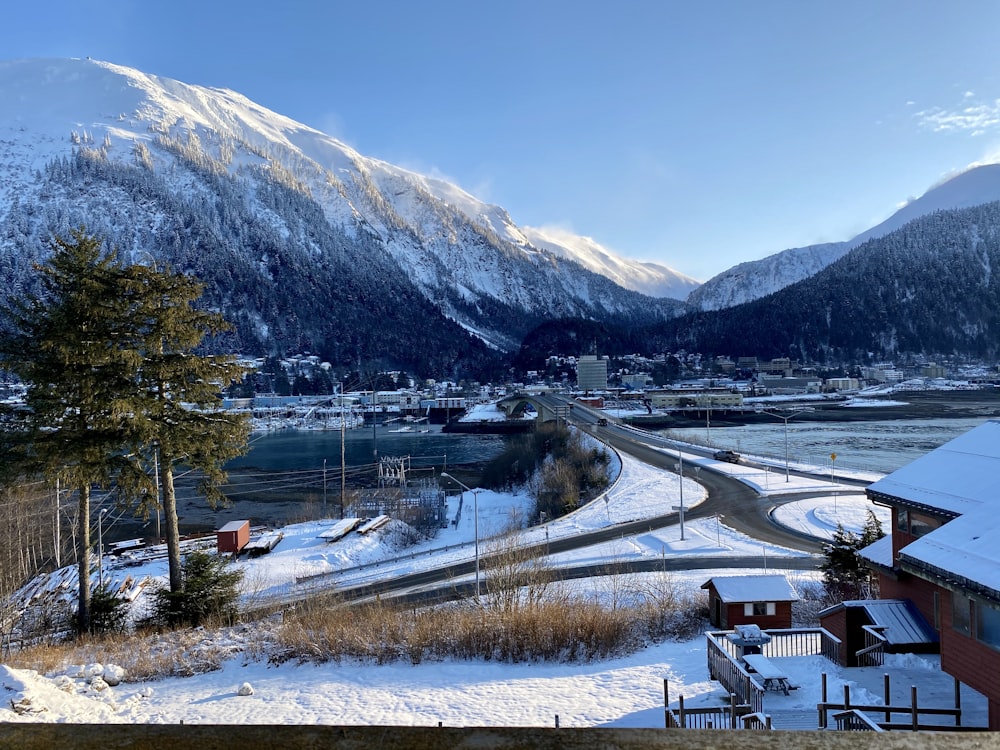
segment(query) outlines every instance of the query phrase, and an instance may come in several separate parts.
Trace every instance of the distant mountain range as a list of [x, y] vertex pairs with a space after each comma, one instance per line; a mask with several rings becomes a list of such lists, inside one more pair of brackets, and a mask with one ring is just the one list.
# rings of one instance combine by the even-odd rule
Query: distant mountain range
[[198, 87], [108, 63], [61, 59], [0, 62], [0, 242], [1, 302], [35, 288], [33, 263], [46, 258], [48, 238], [82, 225], [137, 262], [165, 262], [206, 282], [206, 303], [224, 312], [237, 329], [215, 346], [249, 354], [316, 353], [340, 367], [358, 370], [392, 367], [422, 375], [501, 374], [520, 348], [519, 363], [546, 353], [698, 350], [706, 353], [815, 356], [880, 355], [903, 351], [987, 355], [997, 350], [994, 238], [996, 211], [986, 204], [1000, 200], [1000, 166], [978, 167], [938, 186], [883, 223], [846, 242], [793, 249], [731, 269], [702, 285], [666, 267], [629, 260], [586, 238], [558, 230], [517, 226], [502, 207], [485, 203], [450, 183], [366, 157], [330, 136], [274, 113], [229, 90]]
[[686, 299], [689, 304], [701, 310], [718, 310], [760, 298], [814, 275], [855, 248], [872, 239], [883, 237], [913, 220], [938, 211], [966, 208], [1000, 199], [1000, 164], [990, 164], [969, 169], [932, 188], [919, 198], [908, 203], [883, 222], [845, 242], [827, 243], [782, 251], [760, 260], [742, 263], [717, 275], [694, 290]]

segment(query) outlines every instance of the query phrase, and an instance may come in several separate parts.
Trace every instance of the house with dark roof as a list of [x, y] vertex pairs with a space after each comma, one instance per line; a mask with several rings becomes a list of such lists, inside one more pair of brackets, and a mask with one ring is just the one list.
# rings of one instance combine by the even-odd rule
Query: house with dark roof
[[934, 631], [940, 647], [942, 670], [986, 696], [989, 704], [989, 729], [1000, 730], [1000, 420], [989, 420], [867, 487], [869, 499], [892, 510], [892, 534], [862, 550], [861, 555], [878, 574], [881, 598], [910, 602]]
[[783, 575], [742, 575], [738, 576], [715, 576], [700, 587], [708, 590], [711, 624], [717, 628], [732, 629], [737, 625], [752, 624], [764, 629], [771, 628], [790, 628], [792, 623], [791, 603], [799, 600], [797, 594]]

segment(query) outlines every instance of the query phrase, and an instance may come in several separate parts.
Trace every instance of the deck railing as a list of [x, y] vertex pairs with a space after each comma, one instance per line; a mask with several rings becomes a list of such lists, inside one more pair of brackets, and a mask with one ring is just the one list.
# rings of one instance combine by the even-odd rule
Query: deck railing
[[668, 682], [664, 679], [664, 694], [665, 724], [666, 728], [709, 729], [736, 729], [743, 728], [743, 719], [750, 714], [750, 706], [740, 703], [734, 694], [730, 694], [730, 703], [728, 707], [719, 706], [695, 708], [686, 708], [684, 697], [680, 695], [676, 709], [670, 706]]
[[753, 678], [739, 662], [737, 653], [730, 649], [731, 644], [723, 633], [706, 632], [708, 667], [710, 679], [718, 680], [729, 693], [735, 696], [740, 703], [748, 705], [750, 713], [763, 712], [763, 703], [764, 687]]
[[856, 709], [838, 712], [833, 714], [836, 724], [837, 730], [846, 731], [863, 731], [884, 732], [882, 728], [864, 713]]
[[[706, 632], [709, 678], [719, 681], [728, 692], [736, 695], [740, 703], [748, 705], [751, 713], [762, 712], [764, 688], [740, 663], [741, 648], [728, 639], [728, 632]], [[830, 632], [822, 628], [793, 628], [789, 629], [775, 629], [763, 631], [772, 638], [769, 642], [761, 645], [760, 652], [767, 658], [812, 655], [821, 655], [838, 664], [842, 642]]]
[[760, 713], [752, 713], [740, 717], [743, 728], [749, 730], [772, 730], [771, 716]]
[[864, 633], [865, 647], [855, 653], [858, 667], [877, 666], [882, 666], [884, 662], [885, 645], [888, 641], [881, 633], [885, 630], [885, 626], [870, 626], [866, 625], [861, 627]]

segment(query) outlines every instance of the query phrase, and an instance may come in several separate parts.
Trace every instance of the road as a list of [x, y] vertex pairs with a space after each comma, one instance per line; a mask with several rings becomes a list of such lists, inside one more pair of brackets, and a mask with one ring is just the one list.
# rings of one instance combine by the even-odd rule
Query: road
[[[707, 489], [707, 499], [686, 512], [685, 519], [719, 517], [726, 525], [755, 539], [809, 553], [810, 557], [756, 557], [680, 556], [558, 568], [559, 577], [566, 579], [602, 575], [611, 572], [633, 572], [744, 567], [800, 570], [817, 568], [822, 560], [823, 541], [791, 530], [773, 521], [769, 511], [776, 501], [772, 498], [762, 498], [746, 484], [708, 465], [701, 465], [695, 479]], [[377, 596], [412, 602], [426, 602], [475, 596], [475, 583], [467, 579], [476, 570], [473, 559], [428, 570], [390, 577], [350, 588], [337, 588], [336, 595], [346, 601], [358, 601]], [[597, 424], [605, 415], [575, 403], [571, 409], [566, 398], [550, 395], [537, 397], [568, 421], [619, 451], [655, 467], [675, 472], [678, 461], [676, 444], [662, 437], [608, 420], [606, 424]], [[524, 557], [540, 557], [573, 550], [677, 524], [678, 513], [670, 513], [558, 539], [521, 549]], [[292, 592], [291, 599], [332, 588], [332, 576], [329, 582], [319, 581], [305, 592]], [[684, 453], [711, 457], [711, 450], [684, 444]], [[789, 502], [818, 494], [806, 492], [797, 494], [782, 494], [780, 502]], [[479, 561], [481, 570], [489, 567], [492, 558], [484, 554]], [[695, 467], [686, 463], [683, 474], [690, 478], [695, 477]], [[839, 479], [839, 484], [852, 483], [847, 479]], [[485, 586], [485, 577], [481, 575], [480, 586]], [[856, 481], [860, 488], [868, 482]]]

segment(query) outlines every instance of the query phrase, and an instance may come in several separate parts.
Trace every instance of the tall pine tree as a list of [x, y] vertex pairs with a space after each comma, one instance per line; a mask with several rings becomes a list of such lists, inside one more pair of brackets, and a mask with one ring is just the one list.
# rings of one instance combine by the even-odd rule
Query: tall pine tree
[[137, 380], [142, 404], [136, 416], [144, 444], [152, 450], [159, 473], [168, 554], [170, 593], [177, 594], [184, 588], [174, 479], [175, 469], [181, 463], [201, 473], [200, 489], [212, 505], [224, 499], [220, 486], [227, 480], [223, 467], [226, 461], [245, 452], [249, 433], [248, 416], [221, 411], [221, 392], [234, 381], [241, 380], [247, 371], [231, 356], [200, 355], [197, 350], [207, 336], [230, 329], [222, 315], [194, 307], [204, 287], [195, 277], [144, 266], [129, 267], [129, 296], [135, 300], [134, 315], [135, 346], [142, 355]]
[[28, 386], [25, 440], [14, 446], [6, 461], [28, 474], [60, 480], [67, 488], [75, 488], [78, 498], [77, 554], [79, 586], [78, 626], [82, 632], [90, 629], [91, 493], [93, 485], [108, 488], [117, 478], [128, 492], [142, 483], [141, 460], [129, 447], [138, 443], [133, 419], [137, 409], [135, 375], [142, 358], [131, 343], [130, 302], [123, 293], [124, 266], [102, 251], [102, 242], [79, 229], [71, 232], [69, 238], [52, 238], [50, 262], [40, 267], [41, 293], [20, 303], [9, 312], [13, 330], [3, 336], [0, 351], [4, 367], [19, 376]]
[[162, 486], [171, 592], [183, 590], [174, 472], [180, 462], [200, 472], [200, 486], [211, 504], [221, 500], [225, 461], [245, 451], [250, 426], [246, 416], [222, 413], [220, 392], [245, 372], [232, 357], [202, 355], [197, 351], [206, 336], [228, 328], [221, 315], [195, 308], [203, 287], [195, 278], [139, 265], [124, 265], [102, 249], [102, 241], [81, 229], [71, 232], [69, 239], [54, 238], [50, 262], [40, 268], [43, 292], [11, 310], [12, 331], [1, 338], [2, 364], [28, 384], [24, 438], [7, 449], [23, 472], [59, 480], [79, 493], [79, 628], [90, 629], [90, 498], [93, 485], [117, 488], [120, 502], [140, 501], [139, 511], [148, 512], [154, 484], [147, 471], [156, 461]]

